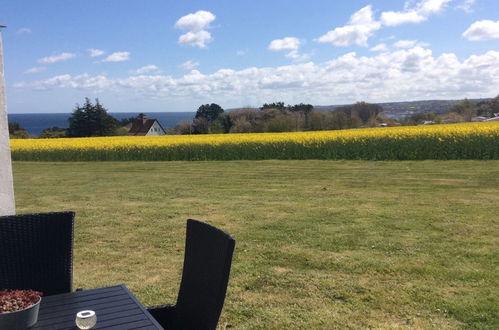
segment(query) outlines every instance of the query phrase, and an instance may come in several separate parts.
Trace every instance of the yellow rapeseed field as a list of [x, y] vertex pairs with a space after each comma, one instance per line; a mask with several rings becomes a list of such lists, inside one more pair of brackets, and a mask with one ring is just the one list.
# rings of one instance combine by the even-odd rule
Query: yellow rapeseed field
[[12, 159], [17, 160], [68, 161], [112, 160], [226, 160], [249, 159], [368, 159], [377, 160], [410, 159], [499, 159], [499, 122], [490, 122], [419, 126], [356, 129], [329, 131], [275, 133], [220, 134], [198, 135], [178, 135], [139, 137], [133, 136], [74, 138], [48, 139], [11, 139]]

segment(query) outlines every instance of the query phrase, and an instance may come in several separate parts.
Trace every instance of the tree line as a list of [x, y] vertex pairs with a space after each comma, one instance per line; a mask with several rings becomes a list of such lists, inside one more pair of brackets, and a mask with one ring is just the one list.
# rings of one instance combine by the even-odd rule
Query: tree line
[[[312, 104], [303, 104], [287, 105], [283, 102], [264, 103], [260, 108], [245, 108], [226, 112], [220, 105], [214, 103], [201, 105], [197, 110], [193, 120], [180, 123], [168, 130], [168, 134], [199, 134], [250, 133], [305, 131], [349, 129], [350, 128], [405, 125], [415, 125], [433, 123], [450, 123], [478, 121], [495, 116], [499, 116], [499, 95], [487, 101], [473, 102], [467, 99], [453, 105], [444, 114], [438, 115], [434, 112], [415, 113], [399, 121], [383, 116], [383, 109], [380, 105], [363, 102], [342, 106], [330, 111], [315, 110]], [[118, 120], [111, 115], [97, 98], [93, 104], [88, 97], [82, 105], [76, 104], [68, 121], [68, 129], [54, 127], [43, 129], [39, 138], [80, 137], [126, 135], [134, 120], [143, 118], [144, 113], [134, 117]], [[9, 133], [12, 138], [29, 138], [29, 134], [17, 123], [9, 123]]]
[[186, 121], [180, 123], [173, 128], [171, 134], [192, 134], [251, 133], [326, 130], [353, 128], [364, 126], [376, 126], [382, 119], [377, 117], [383, 110], [381, 106], [364, 102], [358, 102], [352, 105], [340, 107], [332, 111], [325, 111], [315, 110], [311, 104], [304, 104], [286, 105], [282, 102], [264, 103], [260, 108], [246, 108], [226, 112], [216, 103], [200, 105], [192, 122]]
[[[99, 99], [95, 99], [94, 104], [89, 98], [85, 98], [83, 105], [76, 104], [68, 121], [68, 128], [61, 128], [56, 126], [44, 129], [39, 136], [41, 138], [81, 137], [104, 136], [126, 135], [131, 124], [137, 119], [142, 119], [145, 115], [142, 113], [135, 117], [131, 117], [119, 120], [110, 115], [105, 107], [100, 103]], [[30, 138], [28, 132], [21, 127], [18, 123], [13, 122], [9, 122], [9, 134], [11, 138]]]
[[473, 102], [473, 101], [466, 99], [453, 105], [443, 114], [438, 114], [434, 112], [414, 113], [400, 122], [405, 125], [416, 125], [428, 123], [454, 123], [478, 121], [482, 121], [499, 115], [499, 94], [496, 97], [486, 101]]

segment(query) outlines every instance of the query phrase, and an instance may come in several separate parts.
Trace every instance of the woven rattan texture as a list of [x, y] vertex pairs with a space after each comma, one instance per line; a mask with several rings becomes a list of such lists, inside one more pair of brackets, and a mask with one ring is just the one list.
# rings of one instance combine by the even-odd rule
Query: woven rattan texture
[[0, 217], [0, 289], [31, 289], [43, 292], [45, 296], [72, 291], [72, 273], [74, 212], [55, 212], [53, 213], [27, 214], [23, 215], [5, 216]]
[[224, 232], [208, 224], [195, 220], [189, 219], [187, 223], [186, 242], [182, 278], [176, 305], [155, 306], [148, 309], [163, 327], [170, 329], [216, 329], [217, 324], [223, 307], [230, 273], [233, 252], [235, 245], [235, 240]]

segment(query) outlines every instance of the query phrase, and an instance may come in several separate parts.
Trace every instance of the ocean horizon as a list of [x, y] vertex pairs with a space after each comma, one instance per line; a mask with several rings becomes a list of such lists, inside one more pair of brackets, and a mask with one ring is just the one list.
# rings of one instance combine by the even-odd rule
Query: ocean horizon
[[[8, 122], [16, 122], [32, 136], [38, 136], [44, 129], [56, 126], [62, 128], [69, 128], [68, 120], [72, 113], [15, 113], [11, 114], [8, 114]], [[194, 118], [195, 112], [141, 112], [153, 119], [157, 119], [164, 129], [170, 128], [185, 120], [190, 121]], [[118, 120], [132, 117], [136, 117], [140, 112], [107, 112]]]

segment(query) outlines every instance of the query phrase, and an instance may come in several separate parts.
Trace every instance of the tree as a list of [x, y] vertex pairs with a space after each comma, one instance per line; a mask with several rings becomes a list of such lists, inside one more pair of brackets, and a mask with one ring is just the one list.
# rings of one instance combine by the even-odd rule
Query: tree
[[477, 114], [481, 116], [490, 117], [494, 117], [496, 113], [499, 113], [499, 95], [494, 98], [490, 100], [486, 101], [482, 101], [476, 104], [477, 110]]
[[207, 119], [203, 117], [198, 117], [200, 118], [194, 118], [192, 125], [193, 129], [193, 134], [207, 134], [209, 131], [209, 123]]
[[348, 127], [348, 122], [349, 120], [344, 112], [340, 111], [336, 111], [332, 112], [332, 127], [330, 127], [334, 130], [337, 130], [344, 129]]
[[452, 112], [456, 113], [462, 116], [463, 116], [464, 120], [468, 122], [472, 120], [473, 117], [477, 115], [477, 112], [476, 105], [472, 102], [467, 99], [464, 99], [464, 100], [452, 106], [448, 111], [449, 113]]
[[50, 128], [46, 128], [40, 133], [39, 137], [42, 138], [62, 138], [67, 136], [67, 131], [66, 129], [55, 126]]
[[20, 125], [20, 124], [16, 122], [8, 122], [8, 126], [9, 134], [15, 134], [13, 133], [20, 130], [24, 130]]
[[340, 107], [334, 111], [339, 111], [344, 112], [347, 117], [351, 118], [358, 117], [354, 121], [360, 119], [362, 123], [366, 123], [371, 117], [375, 116], [383, 111], [382, 107], [376, 104], [372, 104], [364, 102], [357, 102], [356, 104]]
[[405, 120], [407, 125], [417, 125], [422, 124], [426, 121], [436, 121], [437, 119], [437, 115], [433, 112], [423, 112], [425, 113], [419, 112], [421, 113], [415, 113], [411, 115]]
[[260, 109], [260, 110], [271, 109], [285, 110], [286, 108], [284, 102], [273, 102], [275, 103], [266, 104], [268, 103], [263, 104], [263, 105]]
[[173, 127], [173, 134], [193, 134], [194, 132], [193, 123], [189, 121], [182, 121]]
[[12, 138], [28, 138], [30, 137], [28, 133], [25, 129], [21, 127], [19, 123], [15, 122], [8, 122], [9, 137]]
[[143, 113], [139, 113], [136, 117], [130, 117], [122, 119], [119, 121], [119, 125], [122, 126], [126, 126], [130, 124], [133, 124], [134, 121], [140, 119], [142, 119], [147, 116]]
[[91, 103], [89, 99], [85, 97], [85, 104], [81, 106], [77, 104], [70, 118], [68, 119], [69, 123], [68, 135], [71, 137], [107, 136], [115, 134], [118, 122], [115, 118], [108, 114], [106, 109], [100, 104], [98, 99], [95, 100], [95, 105]]
[[209, 104], [201, 105], [196, 112], [195, 119], [205, 118], [208, 123], [211, 123], [217, 119], [224, 111], [218, 104], [211, 103], [213, 104]]
[[307, 114], [313, 110], [313, 105], [309, 104], [300, 103], [293, 106], [288, 106], [289, 111], [294, 112], [301, 112], [305, 114]]

